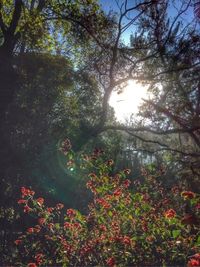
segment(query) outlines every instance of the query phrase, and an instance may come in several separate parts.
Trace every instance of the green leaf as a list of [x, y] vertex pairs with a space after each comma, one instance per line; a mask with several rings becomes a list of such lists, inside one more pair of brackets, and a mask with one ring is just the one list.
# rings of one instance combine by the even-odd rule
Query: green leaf
[[112, 211], [109, 211], [108, 214], [111, 218], [113, 214]]
[[140, 213], [140, 209], [138, 208], [136, 209], [135, 210], [135, 214], [137, 217]]
[[58, 231], [60, 229], [60, 225], [61, 224], [57, 223], [56, 222], [55, 227]]
[[151, 208], [152, 207], [148, 204], [146, 203], [142, 205], [142, 207], [145, 211], [149, 211]]
[[173, 238], [176, 238], [180, 235], [181, 231], [182, 230], [173, 230], [172, 233]]
[[74, 153], [71, 151], [69, 151], [67, 155], [68, 159], [70, 160], [74, 159]]
[[175, 218], [169, 218], [171, 219], [166, 218], [167, 222], [168, 220], [169, 225], [172, 225], [177, 224], [177, 219]]
[[198, 236], [197, 241], [195, 243], [196, 246], [200, 246], [200, 236]]

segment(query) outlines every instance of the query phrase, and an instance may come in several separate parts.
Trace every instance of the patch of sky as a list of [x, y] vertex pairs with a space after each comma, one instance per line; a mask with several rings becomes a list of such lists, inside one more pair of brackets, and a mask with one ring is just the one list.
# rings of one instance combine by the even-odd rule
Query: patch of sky
[[[179, 11], [185, 9], [185, 10], [178, 19], [177, 21], [181, 21], [184, 27], [186, 24], [191, 23], [195, 20], [194, 9], [194, 1], [176, 0], [169, 0], [168, 3], [168, 12], [171, 24], [176, 17]], [[126, 0], [128, 1], [120, 0], [99, 0], [99, 2], [102, 8], [107, 15], [111, 10], [113, 13], [120, 14], [120, 7], [122, 12], [124, 11], [125, 5], [125, 1], [127, 4], [127, 8], [133, 7], [135, 5], [143, 1], [133, 0]], [[126, 46], [130, 46], [130, 36], [135, 33], [135, 28], [133, 27], [129, 27], [123, 32], [122, 36], [122, 40], [123, 42]], [[128, 11], [127, 16], [124, 17], [123, 21], [123, 25], [125, 25], [130, 22], [130, 18], [134, 16], [135, 17], [138, 13], [136, 10], [129, 12]]]

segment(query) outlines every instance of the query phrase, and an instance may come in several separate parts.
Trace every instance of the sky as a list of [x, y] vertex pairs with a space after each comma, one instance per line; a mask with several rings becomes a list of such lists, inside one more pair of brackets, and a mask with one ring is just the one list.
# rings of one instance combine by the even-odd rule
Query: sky
[[[116, 117], [118, 121], [124, 122], [133, 114], [137, 114], [139, 106], [142, 104], [143, 100], [149, 98], [149, 96], [147, 93], [147, 88], [139, 84], [133, 82], [129, 82], [129, 84], [124, 89], [122, 94], [117, 94], [117, 92], [113, 92], [110, 99], [109, 104], [114, 108]], [[119, 9], [117, 5], [117, 0], [104, 0], [100, 0], [100, 3], [104, 11], [107, 13], [111, 10], [115, 12], [119, 12]], [[176, 7], [172, 6], [172, 4], [169, 8], [169, 14], [172, 19], [175, 15], [176, 17], [177, 12], [176, 8], [180, 8], [184, 0], [175, 0]], [[181, 18], [183, 23], [187, 23], [193, 19], [194, 15], [193, 8], [189, 8], [187, 12]], [[130, 35], [134, 32], [134, 28], [129, 28], [123, 35], [123, 39], [126, 45], [129, 45]], [[133, 6], [135, 2], [140, 2], [137, 0], [128, 0], [129, 5]], [[122, 0], [118, 0], [120, 6], [124, 1]]]
[[[109, 13], [110, 9], [111, 10], [118, 13], [119, 11], [119, 9], [117, 3], [118, 2], [120, 6], [125, 1], [121, 0], [99, 0], [99, 2], [105, 12], [105, 13]], [[180, 8], [184, 0], [175, 0], [175, 7], [171, 4], [171, 0], [167, 0], [170, 2], [169, 10], [169, 14], [172, 19], [177, 13], [177, 12], [176, 8]], [[181, 16], [183, 23], [187, 23], [191, 21], [194, 17], [194, 9], [191, 7], [190, 7], [185, 14]], [[124, 40], [126, 45], [128, 45], [130, 40], [130, 36], [132, 32], [133, 34], [134, 29], [129, 28], [124, 34], [123, 36], [123, 40]], [[133, 7], [134, 3], [138, 3], [141, 1], [137, 0], [128, 0], [128, 5]]]
[[115, 111], [115, 115], [118, 121], [124, 122], [128, 120], [132, 114], [135, 115], [138, 113], [138, 109], [140, 105], [141, 105], [143, 101], [142, 99], [149, 99], [150, 96], [147, 91], [147, 87], [133, 81], [129, 81], [127, 87], [124, 88], [123, 93], [119, 94], [116, 91], [112, 92], [112, 95], [110, 99], [109, 104], [113, 107]]

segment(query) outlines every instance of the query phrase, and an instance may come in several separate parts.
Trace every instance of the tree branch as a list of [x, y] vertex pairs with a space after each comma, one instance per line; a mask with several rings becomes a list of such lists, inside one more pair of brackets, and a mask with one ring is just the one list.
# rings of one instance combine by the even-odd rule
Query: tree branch
[[152, 140], [143, 138], [142, 137], [132, 133], [132, 132], [127, 131], [127, 133], [136, 138], [142, 141], [142, 142], [156, 144], [162, 147], [158, 149], [155, 149], [151, 152], [153, 153], [161, 151], [169, 151], [184, 155], [184, 156], [199, 157], [200, 157], [200, 153], [187, 153], [183, 151], [169, 147], [168, 145], [161, 143], [157, 141]]
[[1, 11], [2, 7], [2, 3], [0, 3], [0, 27], [2, 31], [3, 35], [5, 35], [6, 31], [6, 26], [3, 20]]
[[132, 132], [148, 132], [157, 135], [164, 135], [180, 133], [190, 133], [200, 129], [200, 126], [196, 126], [191, 128], [181, 129], [177, 128], [166, 130], [157, 130], [147, 127], [137, 127], [137, 128], [121, 125], [106, 125], [106, 126], [102, 128], [101, 132], [103, 132], [109, 130], [129, 131]]
[[21, 15], [22, 7], [23, 3], [22, 0], [15, 0], [15, 6], [12, 19], [10, 25], [8, 29], [9, 32], [12, 36], [15, 32]]

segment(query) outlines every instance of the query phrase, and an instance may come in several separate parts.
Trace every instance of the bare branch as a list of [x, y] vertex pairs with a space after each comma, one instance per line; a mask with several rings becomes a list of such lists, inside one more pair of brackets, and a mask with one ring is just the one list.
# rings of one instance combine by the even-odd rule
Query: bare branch
[[183, 8], [183, 11], [181, 6], [180, 10], [174, 19], [168, 32], [167, 38], [166, 39], [164, 43], [164, 46], [168, 41], [172, 32], [174, 26], [178, 19], [182, 14], [186, 12], [189, 7], [191, 3], [191, 0], [189, 0], [188, 4], [186, 6], [184, 10]]
[[196, 126], [189, 129], [190, 128], [182, 129], [177, 128], [166, 130], [158, 130], [147, 127], [135, 127], [137, 128], [121, 125], [106, 125], [106, 126], [102, 128], [101, 132], [109, 130], [129, 131], [132, 132], [148, 132], [157, 135], [165, 135], [179, 133], [190, 133], [200, 129], [200, 126]]
[[[153, 153], [163, 151], [168, 151], [173, 152], [186, 156], [196, 157], [200, 157], [200, 153], [187, 153], [183, 151], [176, 149], [172, 148], [167, 145], [154, 140], [148, 139], [146, 139], [142, 137], [131, 132], [127, 131], [128, 134], [136, 138], [141, 141], [146, 143], [150, 143], [161, 146], [161, 148], [154, 148], [152, 152], [150, 153]], [[140, 148], [137, 148], [137, 150], [140, 150]]]

